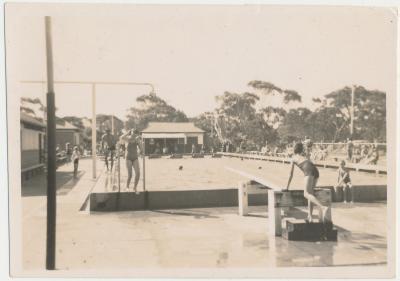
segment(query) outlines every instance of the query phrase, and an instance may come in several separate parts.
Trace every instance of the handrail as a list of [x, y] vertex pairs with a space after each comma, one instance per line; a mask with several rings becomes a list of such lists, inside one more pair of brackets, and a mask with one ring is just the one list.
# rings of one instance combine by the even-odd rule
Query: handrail
[[[272, 161], [286, 163], [290, 163], [292, 159], [283, 157], [270, 156], [251, 154], [232, 153], [222, 152], [218, 152], [218, 154], [231, 157], [251, 159]], [[373, 165], [353, 163], [349, 163], [345, 165], [349, 168], [357, 171], [361, 170], [366, 171], [372, 171], [378, 173], [380, 172], [387, 173], [387, 167], [379, 165]], [[331, 167], [339, 167], [341, 162], [324, 161], [312, 161], [316, 166]]]

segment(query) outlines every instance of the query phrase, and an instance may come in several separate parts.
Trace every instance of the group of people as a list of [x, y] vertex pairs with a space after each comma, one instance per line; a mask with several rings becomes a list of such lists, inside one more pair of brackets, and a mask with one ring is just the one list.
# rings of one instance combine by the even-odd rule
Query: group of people
[[79, 160], [81, 157], [81, 155], [79, 147], [75, 145], [72, 149], [70, 143], [66, 143], [65, 148], [65, 150], [61, 150], [60, 144], [56, 146], [56, 155], [57, 159], [61, 159], [62, 158], [66, 160], [66, 162], [72, 162], [73, 164], [73, 177], [77, 179], [78, 174], [78, 170]]
[[369, 164], [376, 165], [379, 159], [379, 155], [378, 144], [374, 143], [375, 144], [354, 144], [352, 140], [348, 137], [346, 145], [347, 155], [347, 160], [351, 162]]
[[[318, 168], [315, 165], [310, 159], [307, 149], [308, 143], [306, 142], [297, 142], [293, 148], [293, 154], [291, 160], [291, 167], [286, 190], [289, 190], [290, 185], [293, 177], [294, 167], [298, 167], [304, 174], [304, 195], [308, 202], [308, 221], [312, 221], [313, 209], [315, 205], [319, 210], [319, 217], [320, 221], [324, 222], [326, 218], [326, 213], [328, 209], [314, 194], [314, 189], [315, 189], [320, 176]], [[342, 191], [344, 191], [344, 203], [348, 202], [352, 203], [354, 194], [349, 171], [346, 167], [345, 161], [342, 161], [338, 169], [338, 178], [337, 183], [334, 187], [336, 197]]]
[[139, 156], [143, 155], [143, 151], [141, 139], [138, 130], [134, 129], [125, 130], [122, 134], [118, 139], [113, 135], [111, 134], [111, 130], [107, 129], [105, 134], [101, 138], [101, 148], [104, 154], [106, 168], [108, 173], [112, 171], [114, 164], [114, 159], [117, 151], [119, 158], [119, 154], [122, 150], [124, 153], [125, 162], [128, 175], [126, 185], [126, 189], [129, 190], [130, 185], [134, 170], [135, 175], [133, 188], [134, 192], [138, 194], [137, 186], [140, 178]]
[[165, 154], [163, 155], [172, 154], [180, 154], [191, 151], [191, 154], [195, 154], [197, 153], [204, 154], [205, 152], [205, 148], [204, 144], [198, 145], [197, 145], [193, 143], [190, 148], [190, 150], [187, 149], [189, 148], [181, 147], [184, 145], [182, 144], [175, 143], [172, 147], [172, 144], [170, 147], [166, 146], [161, 147], [159, 143], [158, 142], [154, 143], [150, 142], [149, 145], [150, 154], [156, 155]]

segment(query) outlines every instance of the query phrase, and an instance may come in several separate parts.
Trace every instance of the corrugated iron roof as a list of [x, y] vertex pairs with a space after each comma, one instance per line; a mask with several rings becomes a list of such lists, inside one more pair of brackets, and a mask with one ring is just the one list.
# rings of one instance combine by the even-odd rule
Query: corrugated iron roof
[[147, 127], [147, 128], [142, 131], [142, 133], [203, 133], [205, 132], [201, 129], [195, 126], [194, 123], [190, 122], [150, 122]]
[[21, 122], [30, 124], [42, 127], [45, 127], [45, 123], [25, 113], [20, 112], [20, 120]]
[[[20, 121], [24, 123], [25, 123], [42, 127], [46, 127], [46, 124], [43, 122], [28, 114], [21, 112], [20, 115]], [[78, 128], [69, 122], [65, 121], [64, 122], [60, 121], [57, 121], [56, 125], [56, 129], [69, 130], [79, 130], [79, 128]]]
[[64, 123], [60, 122], [57, 122], [56, 125], [56, 129], [69, 130], [79, 130], [79, 128], [78, 128], [69, 122], [68, 121], [64, 121]]

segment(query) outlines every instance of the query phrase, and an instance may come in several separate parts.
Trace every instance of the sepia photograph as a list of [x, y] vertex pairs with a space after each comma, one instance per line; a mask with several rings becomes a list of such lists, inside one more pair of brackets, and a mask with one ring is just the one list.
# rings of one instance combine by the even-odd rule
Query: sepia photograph
[[161, 5], [94, 3], [7, 3], [4, 8], [7, 116], [10, 270], [11, 277], [248, 278], [394, 278], [396, 270], [396, 134], [398, 11], [396, 7], [243, 4], [233, 5]]

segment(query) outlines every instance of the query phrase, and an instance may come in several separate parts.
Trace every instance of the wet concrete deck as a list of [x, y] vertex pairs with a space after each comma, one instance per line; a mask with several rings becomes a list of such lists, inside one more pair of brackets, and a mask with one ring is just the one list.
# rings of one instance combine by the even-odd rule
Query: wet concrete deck
[[338, 242], [295, 242], [273, 237], [267, 236], [267, 215], [263, 207], [253, 207], [251, 216], [245, 217], [238, 216], [236, 208], [195, 209], [125, 212], [105, 214], [99, 213], [79, 219], [73, 226], [67, 227], [60, 234], [58, 266], [70, 268], [103, 268], [182, 267], [198, 268], [205, 267], [274, 267], [376, 265], [385, 265], [386, 259], [385, 204], [359, 204], [348, 206], [336, 204], [333, 209], [334, 222], [339, 229]]
[[[147, 270], [146, 276], [164, 276], [163, 269], [169, 272], [169, 276], [179, 276], [179, 269], [187, 269], [186, 276], [190, 276], [190, 272], [209, 268], [200, 275], [210, 277], [213, 269], [235, 270], [246, 268], [257, 270], [286, 267], [362, 266], [366, 271], [372, 267], [384, 270], [387, 262], [386, 219], [387, 215], [386, 202], [378, 203], [358, 203], [352, 204], [334, 203], [332, 213], [334, 222], [339, 231], [338, 242], [295, 242], [268, 236], [266, 206], [251, 207], [250, 216], [244, 217], [237, 216], [237, 207], [146, 211], [132, 211], [107, 213], [97, 212], [90, 214], [79, 210], [86, 195], [95, 184], [91, 179], [91, 168], [88, 162], [82, 161], [81, 169], [85, 169], [71, 191], [59, 196], [57, 211], [57, 270], [68, 270], [69, 275], [75, 272], [87, 273], [92, 276], [99, 276], [106, 271], [129, 277], [138, 276], [133, 272]], [[23, 267], [25, 275], [31, 272], [43, 272], [45, 263], [46, 207], [43, 195], [33, 197], [24, 197], [23, 240]], [[34, 208], [25, 208], [32, 198], [36, 200], [43, 198], [41, 205]], [[247, 276], [253, 276], [252, 271], [248, 271]], [[267, 276], [265, 272], [257, 276]], [[126, 270], [131, 273], [123, 275]]]

